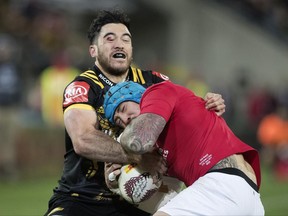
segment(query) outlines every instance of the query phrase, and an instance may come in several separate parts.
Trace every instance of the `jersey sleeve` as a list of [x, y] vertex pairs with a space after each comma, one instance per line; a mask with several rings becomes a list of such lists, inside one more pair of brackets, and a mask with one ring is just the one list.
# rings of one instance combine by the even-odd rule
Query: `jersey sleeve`
[[154, 78], [153, 81], [154, 84], [159, 83], [164, 81], [168, 81], [169, 79], [169, 77], [161, 73], [154, 71], [152, 71], [152, 74]]
[[153, 113], [162, 116], [168, 123], [168, 121], [170, 117], [173, 112], [177, 98], [177, 94], [174, 88], [166, 84], [170, 82], [168, 81], [162, 83], [156, 84], [148, 88], [143, 95], [140, 104], [141, 113], [139, 114], [149, 113]]
[[63, 96], [63, 109], [64, 111], [69, 108], [80, 108], [89, 110], [93, 110], [93, 104], [92, 91], [91, 87], [87, 82], [78, 80], [75, 80], [72, 82], [65, 88]]
[[132, 67], [131, 66], [130, 73], [130, 80], [139, 83], [144, 87], [146, 88], [154, 84], [169, 80], [169, 77], [163, 74], [156, 71], [148, 70], [142, 70], [138, 68]]

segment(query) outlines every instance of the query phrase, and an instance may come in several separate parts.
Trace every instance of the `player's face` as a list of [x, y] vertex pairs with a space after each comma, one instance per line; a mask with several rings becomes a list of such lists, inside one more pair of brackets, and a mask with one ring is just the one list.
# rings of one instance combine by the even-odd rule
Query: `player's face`
[[131, 35], [129, 31], [125, 25], [112, 23], [111, 24], [107, 24], [102, 27], [96, 42], [95, 49], [97, 50], [95, 55], [96, 59], [96, 63], [99, 68], [103, 71], [109, 74], [117, 76], [118, 75], [123, 75], [128, 69], [132, 61], [132, 44]]
[[130, 123], [132, 119], [136, 118], [140, 113], [140, 109], [139, 104], [131, 101], [127, 101], [120, 104], [116, 110], [114, 116], [114, 120], [115, 124], [123, 128], [124, 128]]

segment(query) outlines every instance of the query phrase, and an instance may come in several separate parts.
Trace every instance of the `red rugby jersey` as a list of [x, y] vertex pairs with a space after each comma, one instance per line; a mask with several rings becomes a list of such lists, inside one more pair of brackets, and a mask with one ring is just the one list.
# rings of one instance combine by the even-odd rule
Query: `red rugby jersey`
[[141, 113], [154, 113], [163, 117], [167, 123], [164, 129], [157, 140], [157, 144], [163, 156], [167, 159], [168, 169], [168, 175], [176, 177], [184, 182], [188, 186], [206, 173], [213, 166], [222, 159], [236, 153], [242, 153], [247, 162], [251, 164], [256, 174], [258, 187], [260, 187], [261, 178], [259, 156], [256, 150], [236, 137], [227, 125], [224, 119], [216, 115], [214, 111], [209, 111], [205, 109], [205, 101], [188, 89], [167, 81], [149, 87], [144, 93], [140, 103]]

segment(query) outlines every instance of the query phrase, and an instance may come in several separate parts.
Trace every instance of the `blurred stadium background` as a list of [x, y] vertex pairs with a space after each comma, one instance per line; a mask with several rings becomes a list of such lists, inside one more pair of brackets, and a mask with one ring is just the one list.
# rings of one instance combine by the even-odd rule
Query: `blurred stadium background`
[[[288, 142], [287, 138], [288, 80], [288, 0], [156, 0], [1, 0], [0, 5], [0, 193], [0, 215], [43, 215], [53, 188], [56, 184], [62, 169], [64, 146], [64, 136], [61, 109], [61, 98], [63, 89], [72, 76], [93, 65], [93, 59], [89, 57], [86, 32], [97, 10], [102, 9], [120, 8], [126, 11], [131, 19], [134, 53], [134, 64], [144, 69], [153, 69], [168, 75], [174, 82], [187, 86], [201, 96], [208, 91], [218, 92], [223, 95], [227, 108], [224, 117], [232, 129], [240, 138], [259, 150], [263, 167], [263, 181], [261, 192], [267, 215], [288, 215]], [[259, 133], [259, 128], [263, 118], [272, 113], [277, 114], [280, 106], [281, 116], [286, 129], [276, 129], [269, 124]]]

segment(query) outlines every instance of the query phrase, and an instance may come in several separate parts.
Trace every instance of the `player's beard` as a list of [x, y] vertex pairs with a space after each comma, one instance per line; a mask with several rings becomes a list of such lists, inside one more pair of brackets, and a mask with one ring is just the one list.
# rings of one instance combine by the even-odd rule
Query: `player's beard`
[[114, 66], [110, 63], [109, 58], [106, 57], [100, 53], [99, 54], [97, 58], [98, 64], [101, 65], [102, 69], [106, 72], [112, 75], [116, 76], [120, 76], [126, 73], [130, 66], [132, 61], [132, 59], [130, 56], [127, 60], [127, 63], [124, 65], [120, 67], [118, 67]]

